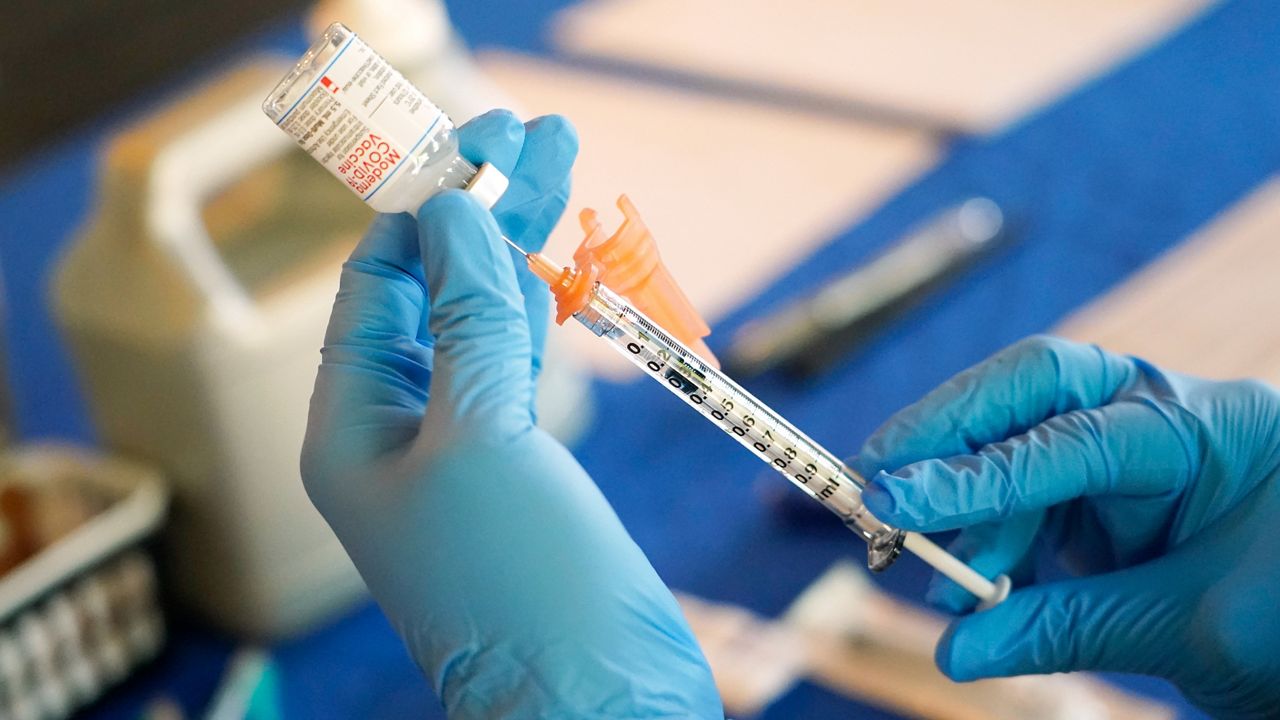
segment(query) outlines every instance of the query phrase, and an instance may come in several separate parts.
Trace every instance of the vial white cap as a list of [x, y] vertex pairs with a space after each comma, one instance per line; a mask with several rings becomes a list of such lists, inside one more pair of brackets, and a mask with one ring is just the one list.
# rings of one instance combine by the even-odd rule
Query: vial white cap
[[489, 163], [484, 163], [478, 170], [466, 187], [466, 191], [470, 193], [485, 207], [491, 209], [506, 190], [509, 184], [508, 178]]

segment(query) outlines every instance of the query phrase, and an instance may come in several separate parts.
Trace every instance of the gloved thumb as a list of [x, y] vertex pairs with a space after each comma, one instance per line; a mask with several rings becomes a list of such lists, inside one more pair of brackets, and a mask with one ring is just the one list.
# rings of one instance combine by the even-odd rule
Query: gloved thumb
[[1140, 673], [1170, 677], [1180, 659], [1170, 646], [1186, 627], [1188, 602], [1178, 596], [1180, 591], [1151, 566], [1141, 566], [1115, 573], [1034, 586], [1014, 592], [1000, 605], [958, 620], [945, 633], [936, 650], [936, 662], [944, 674], [956, 681], [1030, 674], [1094, 670]]
[[446, 191], [431, 198], [419, 211], [419, 239], [429, 299], [429, 327], [435, 346], [426, 425], [445, 418], [444, 426], [466, 433], [482, 428], [511, 437], [533, 425], [530, 409], [532, 395], [530, 334], [523, 299], [517, 283], [514, 265], [493, 216], [464, 191]]

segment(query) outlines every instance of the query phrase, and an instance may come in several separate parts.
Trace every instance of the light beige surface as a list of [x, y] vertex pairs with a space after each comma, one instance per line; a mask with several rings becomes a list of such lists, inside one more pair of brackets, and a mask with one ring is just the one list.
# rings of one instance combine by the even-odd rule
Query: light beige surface
[[709, 663], [728, 714], [735, 717], [754, 716], [782, 696], [802, 679], [842, 695], [904, 716], [942, 720], [1023, 720], [1027, 718], [1108, 718], [1112, 720], [1172, 720], [1174, 713], [1171, 707], [1130, 694], [1086, 673], [989, 679], [970, 683], [954, 683], [941, 674], [933, 660], [934, 649], [947, 624], [945, 618], [876, 590], [866, 570], [842, 560], [806, 589], [779, 620], [766, 619], [740, 607], [677, 594], [677, 599]]
[[1115, 351], [1138, 355], [1162, 367], [1219, 379], [1255, 377], [1280, 385], [1280, 281], [1280, 179], [1273, 179], [1185, 242], [1115, 289], [1065, 321], [1056, 331], [1066, 337], [1096, 343]]
[[[634, 85], [526, 57], [502, 54], [482, 56], [481, 67], [531, 115], [557, 112], [570, 118], [580, 134], [581, 153], [574, 174], [570, 207], [546, 249], [551, 258], [566, 263], [583, 236], [576, 215], [584, 206], [598, 209], [609, 233], [622, 221], [614, 202], [623, 191], [631, 197], [656, 237], [662, 256], [694, 304], [709, 321], [757, 293], [759, 289], [932, 164], [936, 156], [936, 144], [923, 133], [835, 121], [646, 85]], [[565, 329], [585, 354], [608, 373], [629, 367], [604, 344], [575, 328]]]
[[557, 42], [569, 51], [778, 86], [924, 113], [973, 129], [991, 129], [1014, 120], [1165, 33], [1208, 4], [1206, 0], [914, 0], [660, 0], [594, 0], [565, 10], [557, 27]]

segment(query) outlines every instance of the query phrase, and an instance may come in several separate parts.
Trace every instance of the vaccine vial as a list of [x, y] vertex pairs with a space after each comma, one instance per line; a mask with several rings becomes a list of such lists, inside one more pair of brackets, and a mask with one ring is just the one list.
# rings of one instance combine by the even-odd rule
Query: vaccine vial
[[507, 178], [489, 164], [478, 169], [458, 153], [457, 134], [451, 119], [349, 29], [340, 23], [332, 24], [263, 101], [263, 110], [276, 124], [295, 139], [301, 147], [375, 210], [382, 212], [415, 212], [428, 197], [449, 187], [470, 190], [485, 207], [492, 207], [507, 187]]

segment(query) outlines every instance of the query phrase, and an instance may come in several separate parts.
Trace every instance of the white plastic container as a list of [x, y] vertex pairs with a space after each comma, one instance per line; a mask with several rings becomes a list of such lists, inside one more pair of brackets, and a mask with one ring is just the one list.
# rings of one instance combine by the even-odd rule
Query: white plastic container
[[[175, 504], [166, 560], [178, 598], [227, 630], [251, 636], [286, 636], [332, 616], [363, 595], [363, 585], [344, 551], [305, 494], [297, 465], [325, 326], [337, 286], [340, 265], [371, 215], [336, 186], [330, 198], [321, 192], [334, 184], [262, 117], [258, 102], [289, 65], [265, 60], [230, 73], [124, 132], [107, 149], [96, 214], [58, 267], [53, 299], [58, 319], [70, 341], [102, 440], [115, 450], [161, 467], [175, 486]], [[245, 215], [274, 218], [269, 228], [253, 227], [242, 244], [218, 247], [213, 226], [232, 225]], [[302, 199], [310, 208], [289, 207]], [[312, 216], [306, 233], [298, 226]]]
[[[120, 135], [106, 153], [96, 213], [58, 268], [53, 291], [55, 312], [73, 350], [101, 439], [118, 451], [161, 467], [174, 485], [175, 502], [167, 560], [178, 598], [217, 624], [241, 635], [272, 637], [293, 634], [333, 616], [363, 595], [363, 585], [344, 551], [306, 496], [297, 468], [310, 397], [342, 263], [373, 214], [296, 148], [291, 138], [263, 118], [261, 101], [291, 66], [288, 62], [263, 60], [227, 74]], [[415, 166], [402, 190], [382, 196], [385, 210], [410, 210], [438, 188], [465, 186], [490, 205], [506, 187], [501, 173], [477, 170], [457, 154], [450, 122], [441, 113], [441, 134], [428, 138], [432, 161]], [[569, 360], [550, 362], [538, 381], [539, 424], [565, 441], [579, 432], [587, 418], [587, 378]], [[260, 215], [269, 220], [239, 231], [225, 228]], [[562, 352], [552, 340], [548, 358]]]

